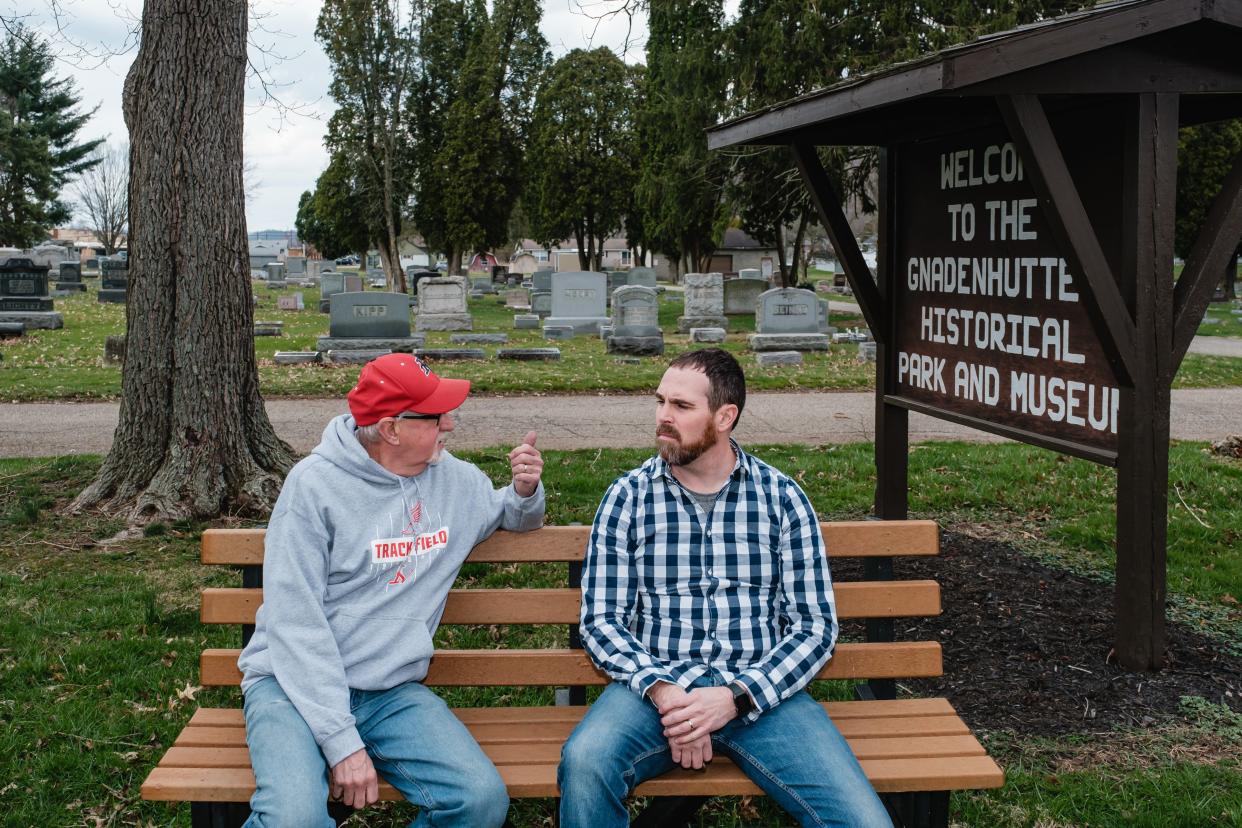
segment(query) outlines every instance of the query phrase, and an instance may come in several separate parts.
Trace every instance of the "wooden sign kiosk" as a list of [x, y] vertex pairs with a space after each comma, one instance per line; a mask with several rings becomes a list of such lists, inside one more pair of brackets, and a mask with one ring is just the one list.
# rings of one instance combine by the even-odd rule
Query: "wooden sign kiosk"
[[[1170, 387], [1228, 257], [1242, 235], [1242, 159], [1236, 159], [1179, 279], [1173, 282], [1173, 246], [1178, 127], [1242, 115], [1242, 2], [1133, 0], [1012, 30], [746, 115], [708, 131], [711, 149], [746, 144], [789, 146], [877, 342], [876, 449], [878, 518], [903, 519], [907, 512], [908, 411], [917, 411], [1117, 468], [1116, 658], [1128, 669], [1158, 669], [1163, 664]], [[881, 149], [878, 279], [869, 272], [815, 149], [823, 145], [877, 145]]]

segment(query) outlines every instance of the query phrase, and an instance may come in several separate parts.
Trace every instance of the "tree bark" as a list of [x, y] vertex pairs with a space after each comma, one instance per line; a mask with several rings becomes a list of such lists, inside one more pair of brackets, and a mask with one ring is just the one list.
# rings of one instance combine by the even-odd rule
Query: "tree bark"
[[245, 0], [145, 0], [142, 19], [141, 47], [124, 85], [123, 110], [130, 137], [130, 215], [127, 343], [119, 421], [112, 448], [95, 479], [69, 506], [70, 512], [94, 506], [127, 513], [130, 524], [182, 518], [208, 518], [224, 513], [262, 514], [270, 510], [293, 459], [293, 450], [276, 436], [263, 407], [253, 341], [253, 316], [244, 207], [242, 138], [247, 16]]

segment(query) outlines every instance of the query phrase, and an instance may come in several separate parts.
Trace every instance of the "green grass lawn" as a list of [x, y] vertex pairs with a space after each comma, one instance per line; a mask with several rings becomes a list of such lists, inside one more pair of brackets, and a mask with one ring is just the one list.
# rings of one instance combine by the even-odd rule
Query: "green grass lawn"
[[[197, 688], [197, 655], [205, 646], [239, 646], [238, 631], [198, 623], [198, 594], [203, 586], [236, 586], [236, 575], [197, 564], [198, 524], [151, 525], [140, 539], [100, 545], [124, 527], [113, 515], [91, 514], [66, 518], [55, 510], [88, 482], [100, 460], [94, 456], [36, 460], [0, 460], [0, 780], [0, 811], [5, 825], [189, 825], [189, 809], [139, 801], [138, 785], [198, 705], [236, 705], [236, 693]], [[1242, 715], [1189, 698], [1183, 715], [1142, 730], [1118, 730], [1081, 737], [1016, 741], [1002, 732], [982, 734], [1007, 771], [1008, 784], [1000, 791], [954, 795], [954, 824], [965, 826], [1189, 826], [1242, 824], [1242, 772], [1236, 747], [1242, 737]], [[935, 444], [915, 445], [910, 459], [912, 516], [938, 519], [947, 529], [988, 531], [1047, 562], [1107, 580], [1111, 577], [1115, 472], [1024, 445]], [[1235, 651], [1242, 650], [1242, 556], [1241, 462], [1211, 456], [1202, 444], [1178, 443], [1171, 452], [1168, 567], [1172, 618], [1195, 626]], [[868, 513], [874, 485], [871, 445], [754, 448], [756, 453], [799, 479], [824, 519], [856, 518]], [[605, 485], [648, 455], [639, 449], [546, 452], [549, 523], [589, 522]], [[702, 826], [789, 825], [765, 800], [725, 800], [703, 812]], [[439, 644], [550, 644], [563, 632], [444, 628]], [[462, 578], [476, 585], [554, 585], [561, 576], [543, 567], [475, 568], [464, 569]], [[518, 703], [543, 699], [539, 692], [499, 689], [451, 691], [454, 703]], [[549, 826], [553, 803], [537, 800], [514, 805], [516, 825]], [[356, 824], [396, 827], [411, 819], [405, 806], [386, 806], [366, 811]], [[505, 451], [498, 449], [463, 454], [500, 481], [506, 473]]]
[[1216, 324], [1200, 324], [1197, 333], [1202, 336], [1222, 336], [1242, 338], [1242, 314], [1234, 312], [1242, 310], [1242, 306], [1232, 302], [1210, 303], [1205, 316], [1219, 320]]
[[[682, 310], [679, 294], [669, 291], [660, 303], [659, 319], [667, 337], [665, 358], [643, 358], [634, 364], [617, 362], [597, 337], [581, 336], [569, 341], [548, 343], [540, 330], [513, 330], [512, 314], [491, 297], [469, 301], [477, 332], [503, 332], [509, 334], [509, 347], [544, 347], [553, 343], [563, 351], [561, 361], [548, 363], [515, 363], [493, 359], [453, 363], [454, 375], [472, 380], [478, 393], [624, 392], [645, 391], [656, 385], [669, 358], [690, 347], [688, 336], [676, 334], [676, 320]], [[56, 308], [64, 315], [64, 330], [31, 332], [19, 340], [0, 340], [0, 401], [116, 398], [120, 394], [121, 368], [102, 364], [104, 338], [124, 332], [125, 307], [99, 303], [91, 293], [56, 299]], [[315, 350], [316, 338], [328, 333], [328, 316], [317, 312], [319, 289], [302, 289], [306, 311], [278, 311], [277, 297], [292, 290], [272, 291], [256, 282], [259, 300], [254, 319], [283, 321], [284, 336], [255, 338], [263, 394], [267, 396], [342, 396], [354, 385], [358, 366], [277, 366], [272, 359], [276, 351]], [[864, 390], [874, 387], [874, 365], [858, 362], [856, 345], [836, 345], [828, 354], [806, 354], [804, 365], [760, 369], [747, 347], [746, 334], [753, 332], [754, 319], [732, 316], [726, 348], [738, 355], [752, 390]], [[1179, 387], [1213, 387], [1242, 385], [1242, 359], [1189, 355], [1174, 382]], [[844, 328], [863, 324], [862, 316], [833, 314], [832, 324]], [[432, 332], [427, 335], [427, 347], [448, 347], [450, 332]], [[497, 346], [483, 346], [491, 358]]]

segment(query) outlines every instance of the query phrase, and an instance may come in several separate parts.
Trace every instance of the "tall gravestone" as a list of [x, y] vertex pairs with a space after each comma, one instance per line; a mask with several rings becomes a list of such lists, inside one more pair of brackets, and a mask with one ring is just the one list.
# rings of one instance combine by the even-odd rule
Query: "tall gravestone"
[[49, 291], [47, 267], [35, 264], [31, 259], [22, 257], [11, 257], [0, 266], [0, 322], [11, 323], [21, 323], [26, 329], [59, 329], [63, 327], [63, 316], [54, 310], [54, 303]]
[[551, 290], [540, 290], [532, 288], [530, 292], [531, 313], [539, 318], [545, 318], [551, 314], [552, 308], [552, 301]]
[[610, 308], [612, 297], [616, 289], [628, 285], [628, 271], [607, 271], [607, 300]]
[[440, 277], [421, 280], [418, 285], [418, 313], [416, 323], [416, 331], [446, 331], [473, 330], [473, 321], [467, 307], [466, 288], [463, 279], [452, 277]]
[[551, 301], [551, 313], [545, 321], [545, 327], [571, 326], [576, 333], [598, 333], [599, 325], [609, 323], [606, 304], [607, 277], [605, 273], [591, 272], [561, 272], [552, 276]]
[[39, 245], [32, 250], [29, 257], [34, 265], [48, 267], [52, 273], [56, 272], [61, 262], [66, 260], [66, 249], [59, 245]]
[[687, 273], [684, 282], [684, 313], [678, 320], [678, 332], [687, 334], [691, 328], [718, 327], [727, 329], [728, 321], [724, 314], [724, 298], [723, 277], [721, 273]]
[[532, 290], [551, 290], [553, 271], [549, 270], [538, 270], [531, 274]]
[[265, 275], [268, 287], [284, 287], [286, 283], [286, 271], [285, 264], [281, 262], [271, 262], [264, 266]]
[[325, 313], [330, 312], [331, 297], [345, 291], [344, 274], [334, 271], [323, 271], [320, 275], [320, 281], [321, 297], [319, 305], [319, 311]]
[[820, 300], [812, 291], [801, 289], [781, 288], [766, 291], [759, 296], [756, 314], [756, 333], [749, 337], [751, 349], [757, 351], [817, 351], [828, 350], [830, 337], [820, 332]]
[[307, 271], [307, 259], [300, 256], [288, 257], [285, 261], [287, 277], [301, 277], [305, 275]]
[[759, 296], [768, 289], [767, 281], [760, 278], [744, 278], [740, 277], [725, 282], [723, 287], [724, 297], [724, 314], [729, 315], [750, 315], [756, 313], [756, 304]]
[[636, 355], [659, 355], [664, 353], [664, 337], [658, 321], [659, 299], [655, 289], [643, 286], [624, 286], [615, 290], [612, 297], [612, 306], [614, 318], [611, 335], [606, 339], [608, 352]]
[[128, 260], [113, 256], [100, 259], [101, 275], [101, 288], [97, 296], [99, 303], [114, 303], [125, 304], [127, 297], [128, 275]]

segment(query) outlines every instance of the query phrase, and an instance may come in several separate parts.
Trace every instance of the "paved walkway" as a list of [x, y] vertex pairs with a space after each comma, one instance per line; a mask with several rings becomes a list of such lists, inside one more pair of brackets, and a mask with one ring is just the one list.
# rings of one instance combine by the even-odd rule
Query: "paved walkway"
[[[466, 404], [462, 426], [452, 435], [452, 446], [472, 448], [516, 444], [530, 428], [538, 430], [540, 448], [652, 447], [654, 400], [648, 396], [550, 396], [472, 397]], [[874, 400], [870, 392], [811, 392], [803, 393], [758, 393], [750, 395], [737, 434], [743, 444], [784, 443], [815, 445], [873, 440], [874, 434]], [[27, 404], [0, 404], [0, 457], [106, 453], [110, 446], [118, 415], [118, 403], [35, 403]], [[1213, 440], [1241, 432], [1242, 388], [1174, 390], [1172, 406], [1172, 436], [1178, 439]], [[347, 410], [343, 399], [274, 399], [266, 404], [279, 435], [302, 454], [314, 447], [328, 419]], [[911, 441], [960, 440], [997, 443], [1001, 438], [914, 413], [910, 418]]]

